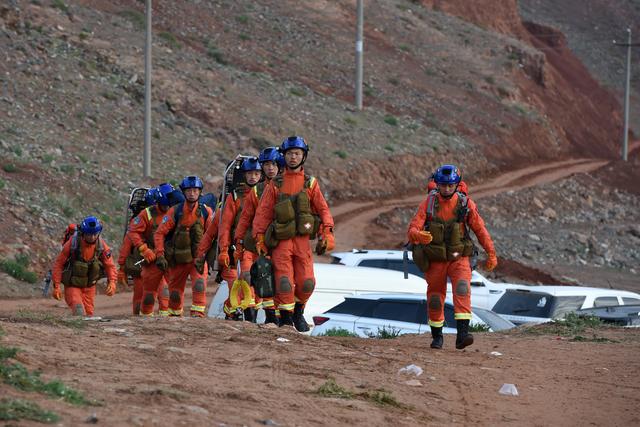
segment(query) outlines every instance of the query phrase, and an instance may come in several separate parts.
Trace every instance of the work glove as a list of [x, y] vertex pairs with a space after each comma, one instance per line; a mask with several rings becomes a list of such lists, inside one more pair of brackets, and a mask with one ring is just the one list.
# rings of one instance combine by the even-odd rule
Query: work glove
[[431, 233], [427, 231], [422, 231], [414, 229], [413, 228], [410, 232], [410, 236], [411, 243], [416, 244], [429, 244], [432, 240], [433, 239]]
[[149, 248], [146, 244], [141, 244], [138, 249], [141, 256], [142, 255], [146, 262], [149, 264], [153, 263], [156, 259], [156, 255], [153, 250]]
[[108, 296], [113, 296], [116, 292], [116, 282], [112, 281], [109, 281], [105, 291], [105, 294]]
[[60, 286], [60, 284], [54, 284], [53, 290], [52, 293], [52, 297], [57, 300], [61, 300], [62, 296]]
[[234, 255], [233, 253], [234, 258], [236, 261], [241, 260], [244, 252], [244, 249], [242, 245], [243, 244], [237, 243], [235, 245]]
[[221, 248], [218, 257], [218, 263], [225, 268], [229, 269], [230, 262], [230, 258], [228, 252], [228, 248]]
[[488, 253], [487, 254], [487, 260], [485, 266], [485, 270], [489, 272], [494, 270], [496, 267], [498, 263], [497, 257], [495, 252], [490, 252]]
[[258, 234], [256, 237], [256, 250], [258, 255], [261, 256], [265, 256], [268, 254], [268, 250], [266, 246], [264, 241], [265, 237], [264, 234]]
[[167, 271], [169, 267], [168, 262], [164, 256], [165, 255], [161, 255], [156, 258], [155, 263], [158, 268], [162, 271], [165, 272]]
[[128, 286], [128, 281], [126, 273], [123, 266], [120, 266], [117, 277], [117, 283], [120, 284]]
[[196, 269], [196, 271], [200, 274], [204, 274], [205, 257], [200, 257], [195, 260], [194, 265]]
[[324, 227], [323, 232], [323, 240], [326, 242], [325, 251], [332, 252], [335, 248], [335, 238], [332, 227]]

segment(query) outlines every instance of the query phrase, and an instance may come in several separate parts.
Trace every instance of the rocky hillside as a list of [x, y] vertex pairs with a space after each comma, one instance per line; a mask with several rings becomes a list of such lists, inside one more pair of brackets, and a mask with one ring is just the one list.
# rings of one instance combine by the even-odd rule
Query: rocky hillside
[[[252, 153], [293, 133], [304, 135], [312, 146], [308, 169], [317, 176], [332, 203], [351, 198], [372, 198], [416, 190], [436, 164], [445, 160], [459, 163], [470, 176], [481, 177], [518, 165], [572, 156], [616, 156], [617, 146], [611, 136], [620, 133], [620, 108], [614, 97], [599, 86], [569, 49], [562, 33], [539, 25], [522, 23], [514, 1], [409, 1], [377, 2], [367, 6], [365, 29], [365, 111], [353, 110], [353, 48], [355, 9], [352, 1], [247, 0], [206, 2], [193, 0], [180, 2], [154, 2], [153, 183], [179, 180], [184, 174], [201, 174], [212, 190], [223, 165], [238, 152]], [[106, 237], [117, 246], [123, 231], [125, 197], [131, 187], [145, 182], [141, 177], [143, 105], [143, 2], [131, 0], [10, 0], [0, 5], [0, 77], [2, 86], [0, 116], [0, 201], [7, 212], [0, 217], [1, 259], [25, 252], [38, 271], [43, 270], [56, 250], [60, 232], [71, 221], [93, 212], [107, 223]], [[553, 31], [554, 37], [538, 37]]]

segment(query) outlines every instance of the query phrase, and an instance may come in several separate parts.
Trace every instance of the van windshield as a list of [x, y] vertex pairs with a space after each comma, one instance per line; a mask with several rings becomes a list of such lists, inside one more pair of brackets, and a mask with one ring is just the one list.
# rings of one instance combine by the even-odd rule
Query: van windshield
[[531, 317], [548, 318], [558, 318], [562, 317], [567, 313], [580, 309], [586, 297], [584, 296], [562, 296], [558, 297], [545, 293], [517, 290], [510, 289], [500, 298], [492, 310], [500, 314]]

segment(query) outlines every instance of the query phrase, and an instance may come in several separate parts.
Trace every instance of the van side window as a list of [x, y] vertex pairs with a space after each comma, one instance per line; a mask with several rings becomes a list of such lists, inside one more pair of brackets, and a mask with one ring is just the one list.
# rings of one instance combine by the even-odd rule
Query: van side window
[[379, 301], [378, 305], [374, 308], [372, 317], [380, 319], [400, 321], [404, 322], [417, 323], [419, 318], [418, 314], [419, 304], [411, 302], [380, 301]]
[[640, 305], [640, 299], [635, 298], [623, 297], [623, 304], [626, 305]]
[[[402, 260], [394, 260], [391, 259], [387, 260], [388, 264], [388, 269], [396, 271], [404, 272], [404, 265]], [[408, 260], [407, 267], [408, 273], [423, 278], [424, 274], [412, 260]]]
[[619, 304], [617, 297], [599, 297], [594, 300], [594, 307], [618, 306]]
[[365, 267], [382, 268], [386, 270], [387, 266], [386, 260], [382, 259], [366, 259], [361, 261], [358, 265], [358, 266]]
[[327, 313], [333, 313], [348, 314], [356, 316], [362, 316], [369, 317], [373, 309], [376, 305], [377, 301], [368, 299], [346, 298], [344, 302], [341, 303], [327, 311]]

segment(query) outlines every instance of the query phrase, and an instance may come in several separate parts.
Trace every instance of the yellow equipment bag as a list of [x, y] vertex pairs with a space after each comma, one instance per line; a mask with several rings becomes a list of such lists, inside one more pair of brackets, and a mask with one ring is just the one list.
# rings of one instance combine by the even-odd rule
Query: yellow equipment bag
[[[231, 307], [234, 310], [238, 308], [244, 309], [248, 308], [251, 303], [252, 298], [251, 289], [250, 285], [244, 280], [240, 279], [236, 279], [233, 283], [229, 296]], [[242, 300], [240, 300], [240, 296], [242, 293]]]

